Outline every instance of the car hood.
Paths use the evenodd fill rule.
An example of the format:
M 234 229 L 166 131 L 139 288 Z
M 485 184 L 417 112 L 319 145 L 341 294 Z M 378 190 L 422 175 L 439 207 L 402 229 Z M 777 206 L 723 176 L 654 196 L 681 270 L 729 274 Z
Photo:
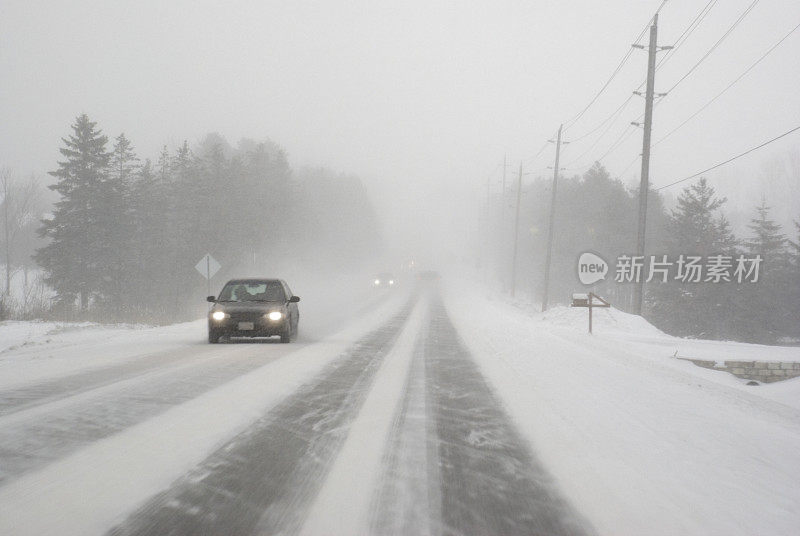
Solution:
M 285 306 L 285 302 L 281 301 L 265 301 L 263 302 L 243 302 L 217 303 L 214 305 L 213 310 L 221 310 L 227 313 L 245 312 L 262 311 L 260 310 L 268 311 L 282 308 Z

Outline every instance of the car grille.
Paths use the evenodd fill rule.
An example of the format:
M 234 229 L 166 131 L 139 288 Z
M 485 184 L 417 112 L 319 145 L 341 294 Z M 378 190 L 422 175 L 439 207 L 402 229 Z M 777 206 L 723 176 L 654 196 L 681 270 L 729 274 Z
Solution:
M 230 314 L 230 320 L 233 322 L 253 322 L 257 323 L 262 319 L 263 313 L 257 312 L 234 312 Z

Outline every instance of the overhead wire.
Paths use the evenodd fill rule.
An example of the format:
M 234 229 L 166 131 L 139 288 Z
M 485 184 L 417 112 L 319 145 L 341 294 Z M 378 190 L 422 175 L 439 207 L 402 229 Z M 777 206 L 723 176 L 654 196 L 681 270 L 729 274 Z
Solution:
M 687 41 L 703 21 L 719 0 L 709 0 L 694 19 L 690 23 L 676 40 L 671 49 L 667 49 L 665 55 L 660 59 L 656 65 L 656 71 L 662 67 L 669 59 L 673 57 L 675 52 Z M 639 89 L 646 83 L 646 79 L 640 84 Z
M 665 92 L 668 96 L 675 88 L 696 70 L 698 66 L 704 62 L 714 51 L 733 31 L 747 16 L 759 2 L 761 0 L 753 0 L 751 4 L 747 7 L 731 26 L 727 30 L 697 62 L 676 82 L 673 85 L 670 89 Z
M 726 92 L 743 78 L 764 59 L 770 54 L 799 28 L 800 24 L 798 24 L 769 49 L 736 78 L 721 91 L 681 123 L 655 142 L 651 147 L 654 147 L 666 139 L 699 114 Z
M 575 116 L 565 123 L 565 129 L 569 128 L 575 124 L 597 100 L 607 88 L 619 72 L 630 57 L 633 51 L 630 47 L 610 76 L 599 90 L 595 94 L 586 106 Z M 643 37 L 655 15 L 657 15 L 667 2 L 667 0 L 663 0 L 653 16 L 649 19 L 647 23 L 639 34 L 634 42 L 637 43 Z
M 579 161 L 587 154 L 594 149 L 595 146 L 599 143 L 614 124 L 615 120 L 621 115 L 623 110 L 624 110 L 624 106 L 617 108 L 617 115 L 609 122 L 607 127 L 597 139 L 582 153 L 568 162 L 566 165 L 569 166 L 573 164 L 574 162 Z M 573 143 L 576 140 L 572 140 Z M 625 105 L 626 103 L 630 101 L 626 101 Z
M 749 149 L 739 154 L 713 166 L 684 178 L 654 189 L 656 192 L 699 176 L 712 170 L 716 169 L 748 154 L 766 146 L 796 131 L 800 130 L 800 126 L 797 126 L 784 133 L 757 146 Z
M 664 56 L 660 62 L 656 65 L 656 69 L 662 66 L 672 54 L 686 42 L 707 16 L 719 0 L 709 0 L 684 30 L 678 38 L 672 49 L 667 50 L 668 55 Z M 668 94 L 692 73 L 733 31 L 752 10 L 760 0 L 753 0 L 736 20 L 714 44 L 666 93 Z M 621 145 L 634 132 L 630 127 L 636 122 L 640 121 L 645 113 L 641 113 L 635 121 L 624 130 L 601 157 L 594 161 L 601 162 Z M 630 100 L 632 96 L 623 103 L 623 108 Z M 636 90 L 640 89 L 645 82 L 643 81 Z M 654 106 L 658 106 L 662 101 L 657 101 Z M 627 169 L 633 164 L 629 164 L 626 168 Z M 599 139 L 604 136 L 607 129 Z
M 602 121 L 598 125 L 588 132 L 581 136 L 571 139 L 571 142 L 577 142 L 582 140 L 589 136 L 601 128 L 609 121 L 617 115 L 632 99 L 634 95 L 632 93 L 618 108 Z
M 677 39 L 672 49 L 668 49 L 665 54 L 656 66 L 657 71 L 678 48 L 687 40 L 707 16 L 710 11 L 716 4 L 719 0 L 709 0 L 686 27 Z M 596 132 L 613 119 L 615 121 L 619 116 L 618 112 L 626 107 L 630 102 L 635 94 L 633 92 L 618 108 L 591 130 L 581 136 L 572 139 L 571 142 L 576 142 L 586 138 Z M 603 138 L 610 128 L 610 126 L 601 134 L 592 146 L 593 147 Z M 569 164 L 578 160 L 591 150 L 591 148 L 574 160 Z M 643 80 L 636 89 L 639 90 L 645 84 L 646 80 Z M 647 28 L 647 25 L 636 41 L 640 40 Z M 652 17 L 648 22 L 648 26 L 653 19 Z M 661 10 L 662 4 L 657 12 Z M 641 115 L 637 120 L 641 120 Z

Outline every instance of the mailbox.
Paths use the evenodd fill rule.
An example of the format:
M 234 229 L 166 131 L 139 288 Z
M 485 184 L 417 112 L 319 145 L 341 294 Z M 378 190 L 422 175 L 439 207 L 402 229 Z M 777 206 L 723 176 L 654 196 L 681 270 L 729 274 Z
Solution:
M 610 307 L 610 303 L 604 299 L 590 292 L 587 294 L 577 293 L 572 295 L 572 300 L 571 307 L 583 307 L 588 308 L 589 316 L 589 333 L 592 334 L 592 309 L 597 307 L 606 308 Z
M 589 307 L 589 294 L 572 294 L 572 300 L 571 307 Z

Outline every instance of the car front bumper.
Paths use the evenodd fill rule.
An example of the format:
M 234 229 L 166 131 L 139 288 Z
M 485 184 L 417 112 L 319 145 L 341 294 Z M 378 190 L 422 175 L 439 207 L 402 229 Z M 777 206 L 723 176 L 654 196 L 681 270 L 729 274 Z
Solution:
M 237 319 L 227 318 L 221 321 L 216 321 L 209 318 L 208 325 L 209 332 L 213 332 L 219 334 L 234 337 L 265 337 L 281 335 L 285 333 L 289 328 L 288 318 L 286 317 L 278 321 L 271 321 L 267 319 Z

